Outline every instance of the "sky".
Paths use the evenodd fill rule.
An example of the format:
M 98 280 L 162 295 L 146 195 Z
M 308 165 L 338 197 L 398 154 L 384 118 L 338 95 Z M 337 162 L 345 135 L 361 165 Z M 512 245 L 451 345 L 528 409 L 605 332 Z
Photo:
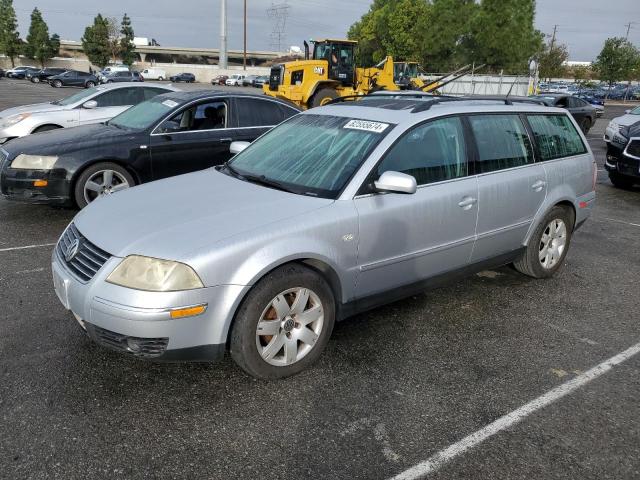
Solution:
M 37 6 L 42 12 L 51 33 L 58 33 L 64 40 L 79 40 L 87 26 L 98 12 L 120 20 L 125 12 L 131 17 L 136 36 L 154 38 L 163 46 L 218 48 L 220 43 L 220 0 L 93 0 L 14 0 L 20 31 L 24 38 L 28 30 L 30 12 Z M 557 24 L 557 41 L 567 45 L 572 61 L 593 61 L 598 54 L 605 39 L 614 36 L 626 36 L 626 23 L 633 22 L 628 39 L 640 48 L 640 0 L 537 0 L 536 28 L 549 35 Z M 289 12 L 285 27 L 286 38 L 282 42 L 283 51 L 292 45 L 301 45 L 304 39 L 327 37 L 343 38 L 351 24 L 360 18 L 369 8 L 372 0 L 288 0 Z M 274 50 L 270 39 L 275 24 L 267 11 L 273 3 L 280 4 L 286 0 L 248 0 L 248 49 L 253 50 Z M 228 41 L 230 49 L 243 49 L 243 0 L 228 0 Z

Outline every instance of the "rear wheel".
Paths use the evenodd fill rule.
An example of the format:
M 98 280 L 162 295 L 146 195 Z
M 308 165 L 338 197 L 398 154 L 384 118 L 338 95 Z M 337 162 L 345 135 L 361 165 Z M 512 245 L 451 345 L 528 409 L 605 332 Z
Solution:
M 165 79 L 161 76 L 159 76 L 158 79 L 158 81 L 162 81 Z
M 38 83 L 40 82 L 40 78 L 35 76 L 33 77 L 31 77 L 31 82 L 34 83 Z
M 333 293 L 324 278 L 314 271 L 302 265 L 296 264 L 289 264 L 275 270 L 256 283 L 243 302 L 237 313 L 231 332 L 230 345 L 232 358 L 241 368 L 254 377 L 265 379 L 282 378 L 296 374 L 308 367 L 318 359 L 329 340 L 335 320 L 335 306 Z
M 338 94 L 334 89 L 330 88 L 323 88 L 316 93 L 313 97 L 311 101 L 311 106 L 314 107 L 324 106 L 331 101 L 338 98 Z
M 106 196 L 125 189 L 135 186 L 135 182 L 131 174 L 125 169 L 119 165 L 109 162 L 103 162 L 91 166 L 83 171 L 76 182 L 74 190 L 75 201 L 79 208 L 83 208 L 90 203 L 100 197 Z
M 521 258 L 514 262 L 515 268 L 523 274 L 536 278 L 548 278 L 554 275 L 562 266 L 568 250 L 575 220 L 572 212 L 567 207 L 555 206 L 542 220 L 534 232 Z
M 580 122 L 580 127 L 583 133 L 586 134 L 588 133 L 592 125 L 590 118 L 586 117 Z
M 631 188 L 634 184 L 633 180 L 626 177 L 622 176 L 615 172 L 610 172 L 609 175 L 610 180 L 614 186 L 618 188 L 627 189 Z
M 95 82 L 92 81 L 88 81 L 85 86 L 87 88 L 91 88 L 95 86 Z
M 61 88 L 62 86 L 62 82 L 59 80 L 55 80 L 52 82 L 52 86 L 56 88 Z

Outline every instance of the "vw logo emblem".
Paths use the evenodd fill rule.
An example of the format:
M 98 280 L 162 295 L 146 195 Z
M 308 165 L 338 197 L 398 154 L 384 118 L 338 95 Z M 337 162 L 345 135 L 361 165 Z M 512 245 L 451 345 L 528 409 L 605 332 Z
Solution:
M 71 243 L 66 249 L 64 256 L 66 261 L 69 262 L 75 258 L 78 253 L 80 246 L 80 239 L 76 239 L 71 242 Z

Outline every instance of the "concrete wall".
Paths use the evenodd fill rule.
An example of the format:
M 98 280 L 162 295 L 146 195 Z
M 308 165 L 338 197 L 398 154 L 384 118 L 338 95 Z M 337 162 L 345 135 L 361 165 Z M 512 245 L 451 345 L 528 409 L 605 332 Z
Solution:
M 210 65 L 162 63 L 135 62 L 132 69 L 141 71 L 147 68 L 157 68 L 165 71 L 168 77 L 169 76 L 183 72 L 193 73 L 196 77 L 196 81 L 201 82 L 209 83 L 211 79 L 219 75 L 230 75 L 240 73 L 244 73 L 247 75 L 269 75 L 269 68 L 261 67 L 247 67 L 245 72 L 242 67 L 233 66 L 226 69 L 219 69 L 217 65 Z M 83 71 L 88 71 L 90 64 L 88 60 L 77 58 L 54 58 L 45 63 L 47 67 L 52 67 L 65 68 Z M 16 66 L 39 66 L 37 62 L 27 58 L 20 57 L 15 60 Z M 6 69 L 11 68 L 11 64 L 10 59 L 0 55 L 0 67 Z M 93 70 L 98 70 L 96 66 L 92 66 Z

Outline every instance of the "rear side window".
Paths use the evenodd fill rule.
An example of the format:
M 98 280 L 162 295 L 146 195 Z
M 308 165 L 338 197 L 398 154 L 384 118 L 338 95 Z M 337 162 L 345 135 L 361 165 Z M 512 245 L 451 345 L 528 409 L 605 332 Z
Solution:
M 248 127 L 271 126 L 277 125 L 298 112 L 292 109 L 282 108 L 279 103 L 273 101 L 251 98 L 236 98 L 236 104 L 239 123 L 239 127 Z
M 540 161 L 546 161 L 564 157 L 583 154 L 587 152 L 586 148 L 579 134 L 570 119 L 565 115 L 528 115 L 527 117 L 540 153 Z
M 150 87 L 144 87 L 144 100 L 148 100 L 151 99 L 160 94 L 168 93 L 168 91 L 162 89 Z
M 478 158 L 476 164 L 476 173 L 484 173 L 526 165 L 534 162 L 533 149 L 525 128 L 518 115 L 476 115 L 468 117 L 474 135 L 478 151 Z
M 111 90 L 99 96 L 95 99 L 98 103 L 98 107 L 124 106 L 135 105 L 139 103 L 143 100 L 142 88 L 118 88 L 120 89 Z
M 378 177 L 387 171 L 396 171 L 410 175 L 416 178 L 417 184 L 422 185 L 467 176 L 467 159 L 462 122 L 459 118 L 452 117 L 433 121 L 419 126 L 405 134 L 390 150 L 378 167 Z

